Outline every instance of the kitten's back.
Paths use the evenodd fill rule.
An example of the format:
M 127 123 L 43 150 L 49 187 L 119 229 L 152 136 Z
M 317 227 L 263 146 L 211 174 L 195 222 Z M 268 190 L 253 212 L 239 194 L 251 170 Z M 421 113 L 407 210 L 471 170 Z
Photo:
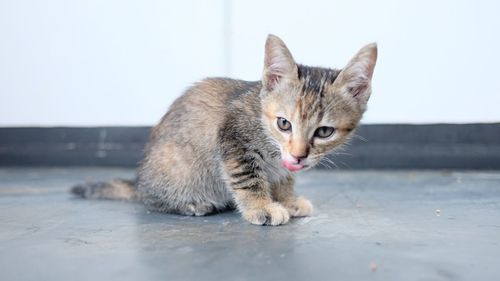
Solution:
M 162 118 L 160 123 L 153 128 L 153 143 L 157 138 L 168 137 L 174 137 L 181 141 L 193 141 L 192 129 L 197 128 L 196 133 L 205 136 L 209 136 L 211 140 L 215 142 L 216 130 L 223 121 L 225 116 L 233 109 L 231 105 L 239 100 L 243 100 L 245 95 L 258 95 L 260 87 L 260 83 L 224 78 L 206 78 L 190 88 L 171 105 L 169 110 Z M 204 142 L 209 141 L 205 138 Z

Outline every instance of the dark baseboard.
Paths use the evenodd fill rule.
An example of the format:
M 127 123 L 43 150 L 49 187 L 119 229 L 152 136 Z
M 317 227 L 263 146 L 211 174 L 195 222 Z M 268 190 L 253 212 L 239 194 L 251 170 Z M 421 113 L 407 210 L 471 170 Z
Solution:
M 369 169 L 500 169 L 500 123 L 492 124 L 445 124 L 423 125 L 369 125 L 361 126 L 351 144 L 344 149 L 346 154 L 335 155 L 331 157 L 338 166 L 344 168 Z
M 330 157 L 338 168 L 363 169 L 500 169 L 500 123 L 492 124 L 446 124 L 424 125 L 364 125 L 359 128 L 354 139 L 338 154 Z M 148 139 L 150 127 L 109 127 L 75 128 L 59 127 L 55 128 L 0 128 L 0 166 L 115 166 L 132 167 L 137 165 L 142 156 L 144 146 Z

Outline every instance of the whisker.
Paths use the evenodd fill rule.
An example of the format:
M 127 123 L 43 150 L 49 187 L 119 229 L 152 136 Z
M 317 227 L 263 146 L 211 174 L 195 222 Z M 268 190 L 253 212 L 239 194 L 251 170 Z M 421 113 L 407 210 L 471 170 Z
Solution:
M 342 155 L 353 156 L 353 154 L 348 152 L 334 151 L 336 152 L 331 153 L 331 155 Z
M 325 162 L 331 164 L 336 168 L 338 168 L 338 165 L 331 159 L 327 157 L 325 157 L 321 160 L 323 161 L 327 161 Z
M 318 164 L 319 164 L 329 169 L 333 169 L 332 168 L 328 162 L 324 161 L 324 159 L 320 160 Z
M 354 135 L 354 138 L 356 138 L 364 142 L 368 142 L 368 140 L 360 135 Z

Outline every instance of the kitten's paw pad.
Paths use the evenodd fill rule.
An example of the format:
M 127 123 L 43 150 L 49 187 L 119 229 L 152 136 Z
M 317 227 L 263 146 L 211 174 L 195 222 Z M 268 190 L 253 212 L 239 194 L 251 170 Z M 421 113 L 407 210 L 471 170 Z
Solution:
M 215 211 L 215 207 L 211 204 L 207 203 L 190 203 L 192 204 L 187 204 L 183 210 L 180 212 L 184 215 L 191 216 L 204 216 L 212 213 Z
M 313 206 L 311 202 L 309 200 L 302 197 L 298 197 L 296 200 L 290 203 L 286 204 L 286 206 L 289 212 L 290 216 L 295 217 L 302 217 L 309 216 L 312 214 L 313 210 Z
M 249 209 L 243 212 L 243 217 L 248 221 L 253 224 L 258 225 L 271 225 L 275 226 L 277 225 L 286 224 L 289 220 L 289 214 L 286 208 L 281 205 L 282 204 L 276 203 L 271 203 L 259 208 L 255 208 Z

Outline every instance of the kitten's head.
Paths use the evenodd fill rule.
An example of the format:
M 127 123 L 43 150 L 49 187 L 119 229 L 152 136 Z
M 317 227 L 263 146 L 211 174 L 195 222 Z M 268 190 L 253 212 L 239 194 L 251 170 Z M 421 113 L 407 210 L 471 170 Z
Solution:
M 371 81 L 377 57 L 377 46 L 373 43 L 362 48 L 342 70 L 303 66 L 296 63 L 288 49 L 281 39 L 273 35 L 269 35 L 266 42 L 265 51 L 265 63 L 262 81 L 261 97 L 264 123 L 268 128 L 274 141 L 279 145 L 282 156 L 283 166 L 292 171 L 296 171 L 316 165 L 323 157 L 346 141 L 353 133 L 366 109 L 366 105 L 371 93 Z

